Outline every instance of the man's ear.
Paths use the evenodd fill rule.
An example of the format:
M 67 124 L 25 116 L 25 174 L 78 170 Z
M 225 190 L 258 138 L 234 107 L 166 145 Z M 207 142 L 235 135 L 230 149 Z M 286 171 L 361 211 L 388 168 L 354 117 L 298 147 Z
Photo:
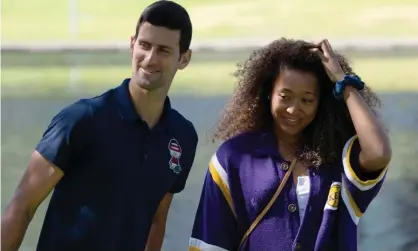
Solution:
M 136 40 L 134 36 L 131 36 L 130 39 L 130 51 L 132 54 L 133 50 L 135 43 Z
M 180 58 L 180 62 L 179 69 L 182 70 L 186 68 L 191 60 L 192 52 L 192 50 L 190 49 L 188 50 L 184 53 L 182 54 Z

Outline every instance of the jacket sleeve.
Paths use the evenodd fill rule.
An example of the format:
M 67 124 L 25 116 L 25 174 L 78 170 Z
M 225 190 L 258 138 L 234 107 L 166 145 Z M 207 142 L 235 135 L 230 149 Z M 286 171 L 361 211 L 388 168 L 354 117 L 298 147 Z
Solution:
M 191 237 L 189 243 L 189 251 L 229 251 L 236 250 L 239 240 L 237 230 L 236 217 L 232 202 L 232 197 L 229 188 L 228 176 L 226 171 L 225 164 L 218 161 L 216 153 L 211 159 L 204 183 L 195 219 Z
M 351 217 L 355 224 L 358 224 L 360 218 L 365 212 L 367 208 L 379 192 L 386 177 L 388 167 L 383 167 L 380 171 L 372 173 L 366 173 L 362 171 L 359 159 L 359 155 L 361 150 L 357 136 L 354 136 L 347 141 L 343 150 L 342 157 L 343 162 L 342 164 L 343 168 L 342 175 L 342 186 L 341 195 L 343 200 L 346 205 Z

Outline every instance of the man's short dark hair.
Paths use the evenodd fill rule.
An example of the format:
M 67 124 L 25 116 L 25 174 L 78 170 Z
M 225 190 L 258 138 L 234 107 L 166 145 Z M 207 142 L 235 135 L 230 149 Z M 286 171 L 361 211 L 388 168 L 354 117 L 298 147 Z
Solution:
M 153 25 L 167 28 L 171 30 L 180 30 L 180 42 L 179 40 L 180 53 L 184 53 L 189 49 L 192 37 L 192 26 L 190 18 L 188 13 L 185 8 L 178 4 L 172 1 L 161 0 L 153 3 L 146 8 L 141 15 L 138 21 L 136 26 L 135 39 L 137 38 L 140 26 L 144 23 L 147 22 Z

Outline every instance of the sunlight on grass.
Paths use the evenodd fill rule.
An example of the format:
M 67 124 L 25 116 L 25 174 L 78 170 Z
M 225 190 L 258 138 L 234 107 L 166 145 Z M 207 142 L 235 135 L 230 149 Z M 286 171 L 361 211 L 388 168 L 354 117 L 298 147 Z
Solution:
M 176 1 L 186 7 L 192 19 L 194 30 L 194 38 L 245 37 L 265 37 L 274 38 L 283 36 L 298 37 L 372 37 L 376 36 L 393 37 L 408 37 L 412 34 L 418 34 L 418 3 L 413 0 L 404 0 L 395 2 L 387 0 L 376 0 L 370 1 L 352 0 L 349 4 L 345 1 L 339 0 L 321 0 L 320 6 L 316 1 L 304 0 L 285 1 L 267 0 L 250 1 L 246 0 L 214 0 L 208 1 L 180 0 Z M 124 0 L 120 3 L 114 0 L 102 0 L 99 5 L 95 0 L 75 0 L 59 1 L 47 0 L 43 1 L 35 0 L 27 0 L 23 6 L 19 1 L 7 0 L 1 2 L 3 6 L 2 19 L 3 23 L 2 30 L 3 42 L 51 41 L 66 40 L 72 39 L 69 31 L 71 14 L 69 8 L 71 2 L 76 3 L 77 31 L 75 39 L 83 41 L 128 41 L 130 35 L 134 32 L 136 21 L 145 7 L 155 1 L 148 1 Z

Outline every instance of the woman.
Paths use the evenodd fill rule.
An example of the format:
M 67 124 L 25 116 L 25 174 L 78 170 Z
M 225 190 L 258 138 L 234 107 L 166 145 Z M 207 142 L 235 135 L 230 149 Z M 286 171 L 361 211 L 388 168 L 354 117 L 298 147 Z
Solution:
M 361 216 L 380 189 L 387 171 L 387 166 L 391 158 L 391 147 L 385 130 L 377 118 L 375 108 L 380 104 L 379 100 L 354 73 L 343 57 L 335 53 L 326 39 L 317 45 L 300 41 L 281 39 L 253 53 L 236 73 L 239 82 L 231 101 L 227 106 L 215 136 L 224 141 L 212 157 L 205 180 L 194 224 L 189 250 L 249 250 L 253 251 L 326 250 L 350 251 L 357 250 L 357 226 Z

